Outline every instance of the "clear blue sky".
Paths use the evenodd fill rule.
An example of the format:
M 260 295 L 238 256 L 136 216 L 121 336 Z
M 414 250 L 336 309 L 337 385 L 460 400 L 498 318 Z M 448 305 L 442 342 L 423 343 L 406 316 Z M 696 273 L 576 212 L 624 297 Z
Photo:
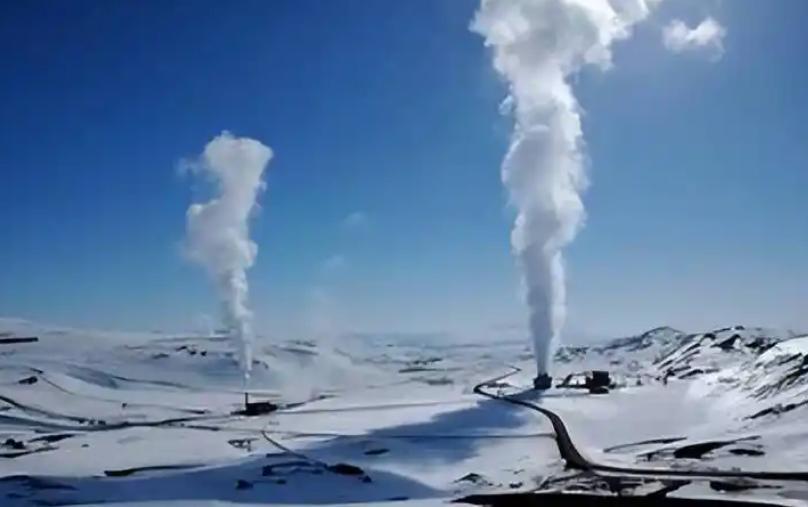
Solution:
M 3 2 L 0 6 L 0 172 L 0 314 L 58 323 L 136 329 L 190 327 L 200 313 L 216 314 L 216 298 L 203 272 L 180 256 L 185 210 L 195 195 L 190 181 L 177 175 L 178 160 L 198 154 L 206 142 L 224 129 L 261 140 L 276 152 L 253 231 L 260 250 L 251 278 L 251 300 L 260 330 L 284 338 L 320 325 L 340 330 L 469 333 L 497 336 L 523 327 L 524 311 L 518 299 L 518 275 L 508 249 L 511 217 L 499 179 L 499 165 L 507 145 L 510 123 L 496 112 L 505 91 L 478 36 L 467 30 L 476 2 L 455 0 L 368 1 L 110 2 Z M 574 85 L 582 106 L 593 183 L 585 198 L 589 223 L 569 250 L 571 334 L 616 335 L 666 323 L 690 329 L 736 322 L 808 329 L 808 69 L 805 65 L 807 2 L 746 0 L 715 2 L 669 0 L 627 42 L 618 44 L 611 72 L 586 71 Z M 661 28 L 675 16 L 694 24 L 709 13 L 726 27 L 725 54 L 720 61 L 666 51 L 661 42 Z M 352 212 L 366 217 L 353 225 L 343 223 Z

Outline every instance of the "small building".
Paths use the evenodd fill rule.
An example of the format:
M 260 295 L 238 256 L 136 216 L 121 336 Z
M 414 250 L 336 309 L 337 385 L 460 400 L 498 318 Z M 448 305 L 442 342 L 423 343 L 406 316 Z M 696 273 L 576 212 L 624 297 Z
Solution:
M 605 370 L 594 370 L 570 375 L 569 375 L 557 386 L 561 388 L 585 389 L 594 394 L 603 394 L 608 393 L 609 389 L 612 385 L 611 377 L 609 372 Z
M 593 370 L 589 376 L 587 376 L 587 383 L 589 388 L 596 387 L 610 387 L 611 383 L 610 375 L 608 371 L 602 370 Z
M 533 382 L 534 388 L 537 390 L 544 390 L 548 389 L 552 387 L 552 378 L 546 373 L 542 373 L 537 375 Z

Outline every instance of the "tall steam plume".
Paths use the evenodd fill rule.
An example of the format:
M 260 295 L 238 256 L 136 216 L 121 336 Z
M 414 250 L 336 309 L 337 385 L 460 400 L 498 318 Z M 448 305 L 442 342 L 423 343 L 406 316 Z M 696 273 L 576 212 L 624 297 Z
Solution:
M 485 38 L 485 45 L 493 49 L 493 66 L 509 85 L 509 95 L 503 104 L 503 110 L 512 114 L 515 122 L 509 149 L 501 167 L 502 180 L 518 213 L 512 232 L 512 247 L 522 269 L 529 314 L 529 325 L 534 347 L 538 373 L 546 373 L 564 322 L 566 311 L 563 248 L 574 239 L 585 218 L 581 194 L 587 183 L 585 172 L 580 110 L 569 81 L 584 65 L 591 64 L 607 70 L 611 65 L 611 45 L 616 40 L 628 37 L 633 24 L 645 18 L 656 1 L 650 0 L 483 0 L 470 28 Z
M 186 250 L 189 257 L 206 269 L 217 285 L 222 305 L 224 324 L 240 345 L 239 360 L 246 383 L 249 377 L 252 361 L 252 315 L 247 305 L 248 287 L 246 272 L 254 263 L 258 247 L 249 237 L 249 218 L 255 207 L 258 194 L 265 187 L 262 175 L 273 154 L 271 149 L 255 139 L 233 137 L 230 133 L 224 132 L 208 143 L 198 161 L 191 165 L 191 171 L 211 182 L 215 188 L 215 194 L 208 202 L 192 204 L 187 211 Z

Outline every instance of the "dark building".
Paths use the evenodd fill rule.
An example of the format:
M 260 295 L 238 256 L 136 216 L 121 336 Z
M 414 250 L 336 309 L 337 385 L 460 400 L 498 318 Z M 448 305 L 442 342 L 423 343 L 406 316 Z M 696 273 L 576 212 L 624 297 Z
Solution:
M 593 370 L 586 380 L 586 385 L 590 393 L 595 394 L 608 394 L 611 383 L 610 375 L 608 371 L 600 370 Z
M 544 390 L 549 389 L 552 385 L 552 379 L 547 373 L 542 373 L 537 375 L 533 382 L 534 388 L 538 390 Z
M 589 387 L 609 387 L 611 383 L 610 375 L 608 371 L 600 370 L 594 370 L 591 372 L 591 376 L 588 380 Z

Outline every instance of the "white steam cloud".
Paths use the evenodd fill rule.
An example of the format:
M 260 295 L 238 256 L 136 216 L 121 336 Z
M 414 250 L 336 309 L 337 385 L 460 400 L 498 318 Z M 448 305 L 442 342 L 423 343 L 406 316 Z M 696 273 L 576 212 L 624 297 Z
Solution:
M 723 40 L 727 30 L 712 17 L 707 17 L 693 29 L 689 28 L 683 20 L 676 19 L 671 21 L 663 30 L 663 45 L 672 52 L 678 53 L 689 51 L 701 51 L 708 55 L 713 61 L 721 58 L 724 51 Z
M 587 184 L 585 172 L 580 110 L 569 81 L 584 65 L 591 64 L 607 70 L 611 65 L 611 46 L 614 41 L 628 37 L 632 25 L 646 17 L 656 1 L 646 0 L 483 0 L 470 28 L 485 38 L 485 45 L 493 50 L 493 66 L 509 85 L 509 96 L 503 104 L 505 110 L 512 113 L 515 123 L 509 149 L 501 167 L 501 178 L 518 213 L 512 233 L 512 246 L 522 268 L 529 314 L 529 324 L 539 373 L 546 373 L 566 316 L 565 273 L 562 250 L 576 236 L 586 216 L 580 194 Z
M 237 138 L 226 131 L 208 143 L 198 160 L 190 165 L 191 171 L 211 182 L 215 188 L 215 194 L 208 202 L 192 204 L 187 211 L 186 251 L 189 258 L 203 266 L 216 283 L 222 304 L 224 323 L 240 346 L 239 360 L 246 383 L 249 377 L 252 361 L 252 314 L 248 307 L 248 284 L 246 272 L 254 263 L 258 248 L 249 236 L 249 219 L 256 206 L 257 196 L 264 187 L 262 176 L 266 167 L 272 156 L 272 150 L 257 140 L 246 138 Z

